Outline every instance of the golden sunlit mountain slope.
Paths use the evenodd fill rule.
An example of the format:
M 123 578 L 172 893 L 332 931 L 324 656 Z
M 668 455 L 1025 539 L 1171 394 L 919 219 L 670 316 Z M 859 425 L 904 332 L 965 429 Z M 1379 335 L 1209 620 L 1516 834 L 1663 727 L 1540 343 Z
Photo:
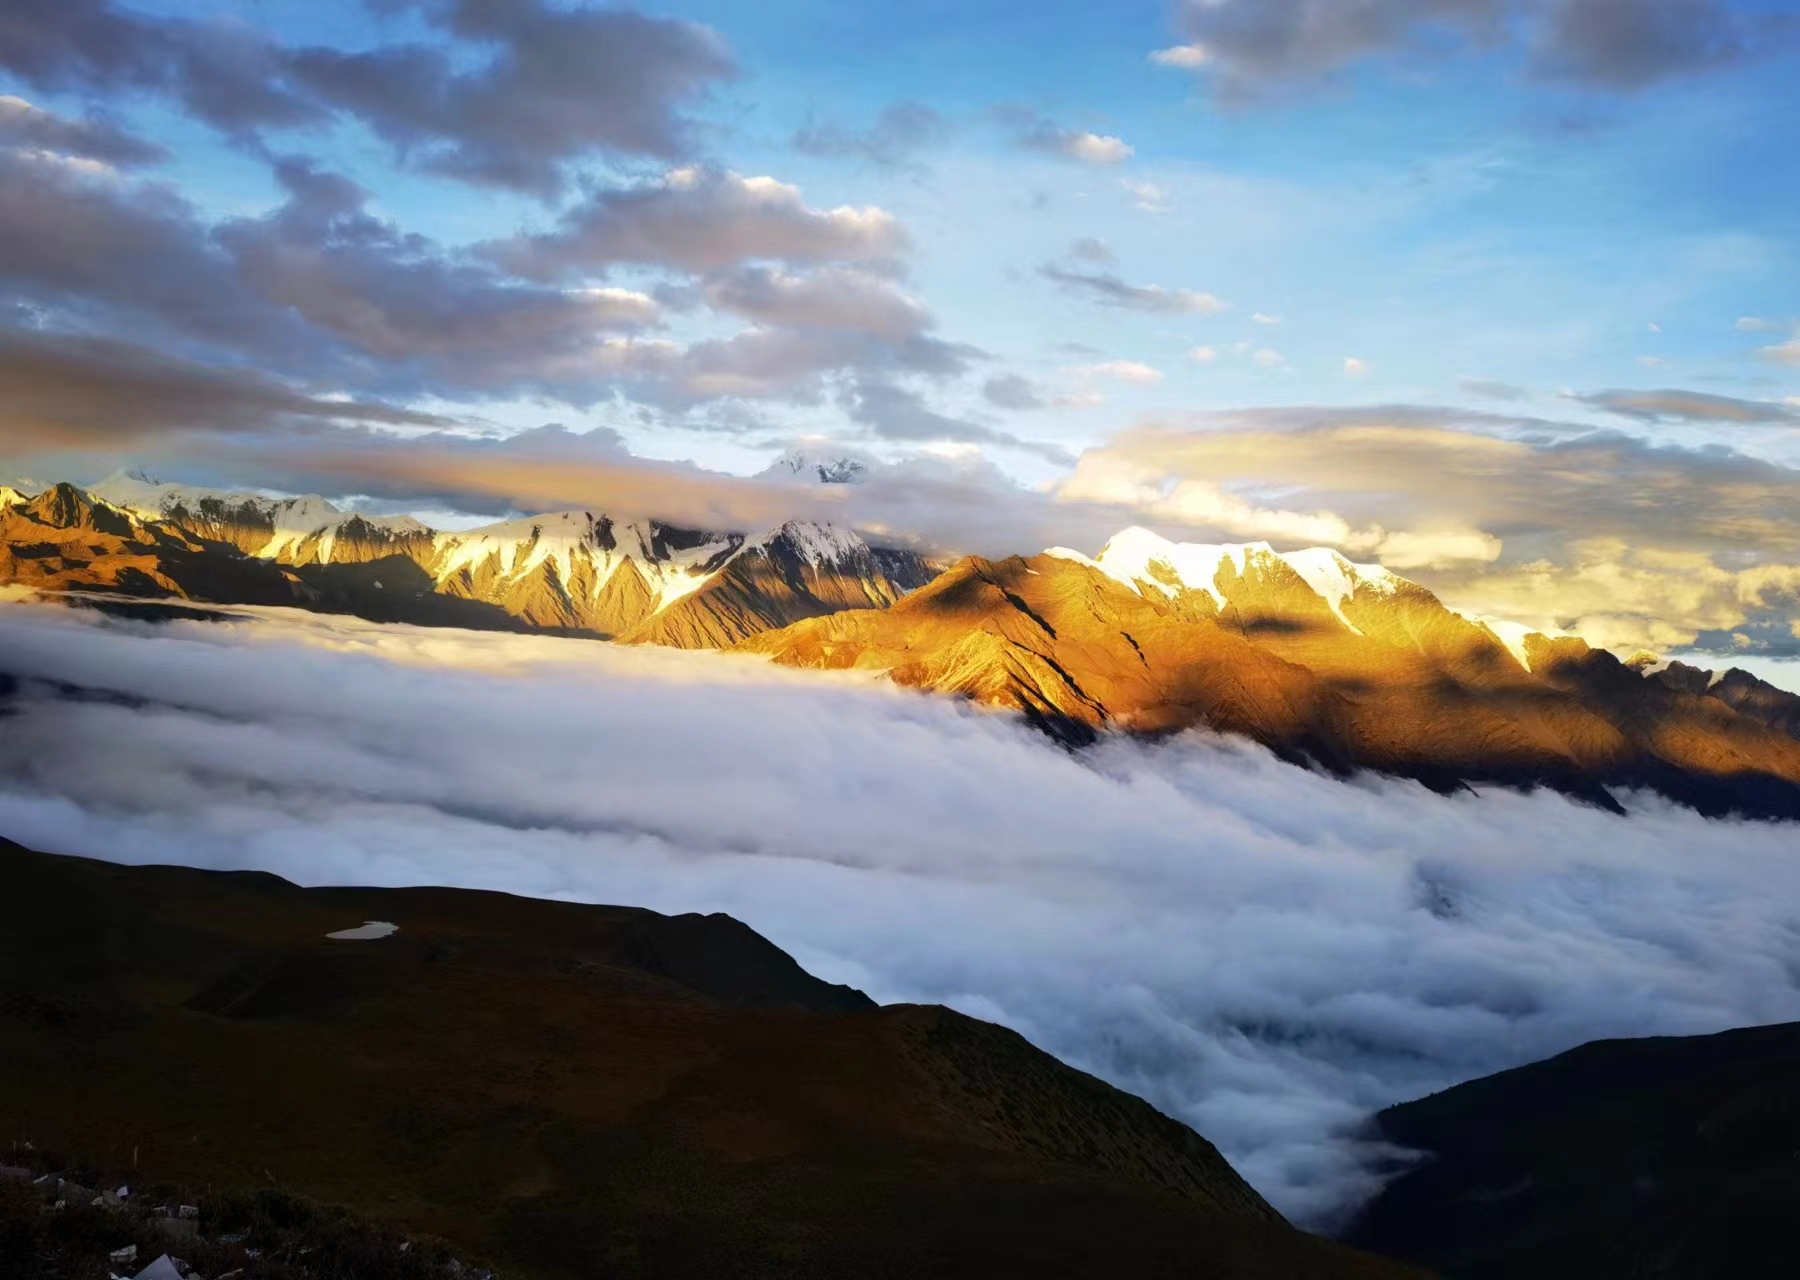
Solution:
M 269 875 L 110 865 L 0 845 L 0 1113 L 12 1134 L 126 1165 L 134 1154 L 167 1181 L 249 1188 L 268 1185 L 347 1206 L 390 1225 L 436 1234 L 520 1277 L 1216 1276 L 1223 1280 L 1395 1280 L 1415 1272 L 1305 1235 L 1285 1223 L 1200 1136 L 1139 1100 L 1061 1064 L 1013 1033 L 935 1006 L 877 1006 L 857 991 L 820 981 L 738 921 L 444 889 L 302 889 Z
M 1530 635 L 1511 647 L 1492 628 L 1451 612 L 1426 590 L 1378 569 L 1304 552 L 1286 557 L 1255 548 L 1191 548 L 1213 576 L 1180 571 L 1178 548 L 1130 571 L 1104 553 L 1098 562 L 1062 552 L 995 562 L 970 557 L 890 610 L 817 619 L 755 637 L 740 646 L 790 665 L 880 670 L 899 683 L 1018 709 L 1065 740 L 1084 741 L 1105 729 L 1157 734 L 1199 725 L 1246 735 L 1282 753 L 1340 771 L 1367 767 L 1445 788 L 1476 781 L 1550 786 L 1610 805 L 1609 787 L 1649 787 L 1706 811 L 1800 817 L 1800 741 L 1783 729 L 1782 708 L 1800 701 L 1763 685 L 1761 712 L 1750 715 L 1729 700 L 1632 667 L 1573 638 Z

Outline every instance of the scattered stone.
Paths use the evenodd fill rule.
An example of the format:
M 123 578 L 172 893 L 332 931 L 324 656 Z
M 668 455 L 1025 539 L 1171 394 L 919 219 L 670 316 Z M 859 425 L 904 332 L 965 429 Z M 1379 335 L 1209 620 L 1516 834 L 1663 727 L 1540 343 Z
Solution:
M 133 1244 L 112 1252 L 108 1255 L 112 1262 L 123 1264 L 133 1262 L 137 1254 L 137 1246 Z
M 183 1271 L 169 1255 L 165 1254 L 160 1256 L 147 1267 L 135 1276 L 133 1280 L 183 1280 Z

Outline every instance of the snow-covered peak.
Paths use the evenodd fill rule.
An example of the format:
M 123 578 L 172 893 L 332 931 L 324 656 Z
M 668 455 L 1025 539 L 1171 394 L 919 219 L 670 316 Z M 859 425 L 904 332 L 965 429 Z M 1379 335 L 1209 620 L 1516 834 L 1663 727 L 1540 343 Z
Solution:
M 266 542 L 245 549 L 262 558 L 279 560 L 302 555 L 329 563 L 339 534 L 353 519 L 395 535 L 413 537 L 430 535 L 430 529 L 412 516 L 376 516 L 347 511 L 320 495 L 272 496 L 251 492 L 217 490 L 161 482 L 140 471 L 120 471 L 91 487 L 91 494 L 141 519 L 160 520 L 179 517 L 188 522 L 218 526 L 210 536 L 224 536 L 231 525 L 266 526 Z
M 1202 544 L 1173 542 L 1143 528 L 1133 526 L 1112 537 L 1092 562 L 1110 576 L 1138 591 L 1142 582 L 1206 591 L 1222 609 L 1227 602 L 1214 583 L 1220 568 L 1229 559 L 1240 576 L 1246 574 L 1251 557 L 1274 554 L 1267 542 L 1243 544 Z
M 10 486 L 0 484 L 0 509 L 17 505 L 25 505 L 32 497 Z
M 832 525 L 797 520 L 790 521 L 771 533 L 753 541 L 753 545 L 766 547 L 779 539 L 787 541 L 811 566 L 818 567 L 840 565 L 853 558 L 868 553 L 867 544 L 855 533 Z
M 660 609 L 698 590 L 744 543 L 739 535 L 710 533 L 671 539 L 667 530 L 648 520 L 615 521 L 607 516 L 585 511 L 562 511 L 524 517 L 464 531 L 438 533 L 434 539 L 433 573 L 440 583 L 462 571 L 476 572 L 492 567 L 503 578 L 519 578 L 548 564 L 566 591 L 576 581 L 580 569 L 587 569 L 595 597 L 628 559 L 634 564 Z
M 1166 589 L 1179 588 L 1206 592 L 1221 609 L 1228 604 L 1226 592 L 1218 584 L 1220 573 L 1228 563 L 1238 578 L 1249 577 L 1252 567 L 1281 563 L 1298 575 L 1351 631 L 1358 630 L 1342 612 L 1342 604 L 1364 588 L 1389 596 L 1408 582 L 1378 564 L 1352 562 L 1333 549 L 1318 547 L 1277 554 L 1268 542 L 1225 544 L 1176 543 L 1140 527 L 1131 527 L 1114 536 L 1093 559 L 1065 548 L 1052 548 L 1047 554 L 1087 563 L 1141 594 L 1145 583 Z

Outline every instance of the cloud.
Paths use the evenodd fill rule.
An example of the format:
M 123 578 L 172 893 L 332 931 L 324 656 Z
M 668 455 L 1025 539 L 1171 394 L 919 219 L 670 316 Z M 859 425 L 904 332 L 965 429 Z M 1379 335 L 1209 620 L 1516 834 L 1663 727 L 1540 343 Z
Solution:
M 24 302 L 54 328 L 155 333 L 184 357 L 253 362 L 272 372 L 366 394 L 488 398 L 529 395 L 585 406 L 621 393 L 665 409 L 728 397 L 819 399 L 826 374 L 855 369 L 951 377 L 980 353 L 934 336 L 931 314 L 867 261 L 890 268 L 906 241 L 896 221 L 879 209 L 811 210 L 795 188 L 771 180 L 688 169 L 647 184 L 596 193 L 568 214 L 561 231 L 466 251 L 439 245 L 369 213 L 367 191 L 298 157 L 277 160 L 274 172 L 288 199 L 269 213 L 208 224 L 169 186 L 125 180 L 41 153 L 0 152 L 0 301 Z M 687 310 L 701 304 L 754 325 L 738 333 L 681 343 L 646 333 L 662 325 L 665 307 Z M 604 284 L 605 267 L 621 262 L 700 272 L 702 278 L 645 292 Z M 812 274 L 752 265 L 760 257 L 817 266 Z
M 1280 352 L 1268 347 L 1263 347 L 1255 350 L 1251 353 L 1251 359 L 1258 367 L 1266 369 L 1274 369 L 1284 367 L 1288 363 L 1286 357 Z M 1348 366 L 1345 372 L 1349 372 Z
M 1505 48 L 1534 75 L 1618 91 L 1629 90 L 1743 59 L 1783 33 L 1780 21 L 1743 14 L 1721 0 L 1356 0 L 1185 0 L 1177 12 L 1177 26 L 1205 55 L 1194 63 L 1228 98 L 1260 98 L 1278 87 L 1315 83 L 1368 60 L 1434 57 Z
M 1360 378 L 1366 376 L 1369 371 L 1369 366 L 1364 360 L 1354 357 L 1345 357 L 1343 361 L 1343 371 L 1346 376 L 1354 378 Z
M 1087 164 L 1112 165 L 1122 163 L 1134 154 L 1134 148 L 1115 136 L 1064 128 L 1028 110 L 1019 108 L 1001 108 L 996 113 L 997 118 L 1012 130 L 1014 145 L 1020 148 Z
M 1093 237 L 1082 237 L 1071 243 L 1067 256 L 1073 259 L 1104 265 L 1111 265 L 1117 261 L 1116 256 L 1110 248 L 1103 240 Z
M 904 339 L 931 327 L 930 315 L 921 303 L 903 293 L 888 278 L 848 267 L 831 266 L 807 275 L 795 275 L 771 268 L 750 266 L 720 273 L 704 282 L 703 295 L 716 310 L 732 312 L 762 324 L 793 328 L 829 328 L 855 331 L 892 339 Z
M 718 35 L 701 25 L 614 9 L 553 7 L 541 0 L 394 0 L 386 7 L 414 9 L 435 40 L 347 51 L 327 46 L 287 47 L 244 23 L 145 16 L 99 0 L 20 0 L 9 7 L 0 65 L 44 91 L 115 93 L 123 89 L 168 95 L 191 114 L 235 136 L 325 123 L 344 114 L 356 118 L 409 164 L 463 180 L 549 196 L 563 190 L 567 162 L 598 152 L 677 158 L 690 151 L 693 125 L 682 113 L 736 71 Z
M 1232 539 L 1265 538 L 1288 545 L 1322 544 L 1407 569 L 1454 607 L 1582 633 L 1594 643 L 1669 648 L 1749 624 L 1787 629 L 1796 602 L 1750 594 L 1741 586 L 1800 561 L 1800 471 L 1715 446 L 1687 450 L 1614 434 L 1437 409 L 1376 406 L 1364 409 L 1295 409 L 1164 416 L 1086 452 L 1057 493 L 1067 499 L 1116 505 L 1121 521 L 1209 527 Z
M 292 427 L 296 423 L 356 422 L 421 427 L 447 425 L 443 417 L 384 404 L 311 396 L 255 371 L 204 366 L 177 359 L 148 348 L 106 339 L 0 327 L 0 456 L 19 457 L 34 451 L 78 448 L 116 449 L 154 438 L 201 433 L 252 433 Z
M 322 360 L 318 341 L 297 318 L 271 307 L 239 279 L 228 257 L 210 242 L 209 229 L 192 207 L 167 185 L 119 180 L 46 154 L 0 151 L 0 297 L 27 302 L 63 324 L 105 325 L 126 332 L 155 332 L 170 346 L 185 340 L 227 349 L 286 354 L 288 367 Z
M 1146 59 L 1157 66 L 1194 70 L 1206 65 L 1212 58 L 1205 46 L 1198 44 L 1183 44 L 1155 50 Z
M 1024 439 L 1013 434 L 941 414 L 929 408 L 914 390 L 877 378 L 857 378 L 847 389 L 841 400 L 852 419 L 868 427 L 879 439 L 927 445 L 939 441 L 972 443 L 1026 451 L 1057 465 L 1070 465 L 1074 457 L 1062 446 Z
M 1131 285 L 1112 272 L 1081 270 L 1047 262 L 1039 268 L 1039 274 L 1070 292 L 1107 306 L 1159 314 L 1215 314 L 1228 309 L 1230 304 L 1209 293 L 1151 285 Z
M 719 35 L 702 25 L 619 9 L 584 7 L 562 9 L 538 0 L 415 0 L 413 6 L 459 43 L 451 49 L 414 44 L 381 46 L 359 53 L 312 47 L 292 54 L 292 75 L 334 106 L 352 113 L 412 164 L 463 180 L 549 196 L 564 189 L 563 163 L 600 150 L 675 159 L 692 149 L 692 125 L 679 111 L 736 73 L 731 57 Z M 488 52 L 487 61 L 468 66 L 470 47 Z
M 1677 75 L 1687 74 L 1740 60 L 1756 49 L 1756 26 L 1722 0 L 1560 0 L 1550 5 L 1531 49 L 1535 67 L 1544 75 L 1615 89 L 1635 89 Z
M 1734 323 L 1733 327 L 1736 332 L 1764 332 L 1772 330 L 1776 327 L 1771 321 L 1760 317 L 1750 316 L 1741 316 Z
M 1687 390 L 1664 389 L 1648 391 L 1611 390 L 1572 396 L 1577 401 L 1622 416 L 1657 422 L 1709 422 L 1745 424 L 1800 421 L 1800 413 L 1780 403 L 1748 400 Z
M 1155 183 L 1140 180 L 1120 179 L 1120 185 L 1132 198 L 1134 207 L 1145 212 L 1161 214 L 1168 212 L 1171 206 L 1167 193 Z
M 1800 366 L 1800 332 L 1795 337 L 1784 343 L 1760 347 L 1758 353 L 1763 358 L 1779 364 L 1790 366 Z
M 483 251 L 494 260 L 527 277 L 548 280 L 590 274 L 621 263 L 660 266 L 705 273 L 759 258 L 792 264 L 892 262 L 903 254 L 909 241 L 897 220 L 881 208 L 843 206 L 828 210 L 808 207 L 798 187 L 767 177 L 745 177 L 732 172 L 688 167 L 671 171 L 659 179 L 630 187 L 602 189 L 565 211 L 554 231 L 489 243 Z
M 1495 380 L 1472 378 L 1463 378 L 1458 381 L 1458 388 L 1467 394 L 1487 399 L 1502 401 L 1517 401 L 1529 398 L 1530 394 L 1529 390 L 1515 384 Z
M 489 261 L 467 258 L 367 213 L 368 194 L 348 180 L 293 158 L 276 161 L 275 174 L 288 199 L 268 214 L 209 225 L 167 185 L 116 180 L 33 154 L 0 152 L 0 293 L 30 303 L 55 328 L 122 333 L 156 332 L 171 351 L 187 357 L 250 361 L 275 374 L 381 395 L 434 394 L 485 397 L 535 392 L 590 402 L 611 384 L 604 340 L 657 324 L 660 310 L 649 296 L 623 289 L 564 288 L 510 280 Z
M 903 102 L 886 107 L 866 130 L 856 131 L 834 123 L 810 123 L 795 132 L 790 144 L 802 154 L 832 158 L 860 158 L 885 167 L 896 167 L 906 164 L 921 150 L 945 141 L 951 133 L 950 122 L 936 110 L 918 102 Z
M 292 160 L 279 163 L 275 174 L 290 196 L 287 202 L 265 218 L 228 220 L 212 236 L 231 258 L 239 278 L 274 308 L 294 314 L 358 354 L 386 365 L 379 381 L 440 393 L 504 394 L 526 389 L 594 397 L 608 384 L 610 371 L 593 354 L 608 335 L 633 332 L 658 323 L 661 310 L 648 295 L 623 289 L 561 289 L 507 281 L 487 262 L 458 260 L 430 242 L 365 213 L 368 194 L 346 180 Z
M 1162 372 L 1144 363 L 1126 360 L 1112 360 L 1075 367 L 1069 371 L 1081 378 L 1101 378 L 1119 381 L 1140 386 L 1153 385 L 1163 380 Z
M 1252 321 L 1260 325 L 1271 326 L 1281 325 L 1282 320 L 1280 316 L 1262 312 L 1254 312 L 1251 317 Z
M 239 23 L 144 16 L 112 5 L 109 0 L 8 0 L 4 40 L 0 38 L 0 65 L 31 86 L 50 93 L 77 92 L 108 96 L 124 91 L 160 93 L 175 99 L 190 114 L 227 132 L 240 135 L 265 127 L 289 127 L 321 123 L 328 115 L 327 108 L 287 81 L 285 51 L 254 30 Z
M 1220 353 L 1216 347 L 1209 345 L 1199 345 L 1190 349 L 1187 353 L 1187 358 L 1197 363 L 1204 364 L 1211 364 L 1216 362 Z
M 16 96 L 0 96 L 0 147 L 33 149 L 89 159 L 122 167 L 159 163 L 168 156 L 164 149 L 124 130 L 120 125 L 102 115 L 92 114 L 82 120 L 71 120 L 39 108 Z
M 1282 764 L 1257 747 L 1194 734 L 1156 747 L 1117 742 L 1071 756 L 1003 718 L 854 677 L 788 672 L 748 660 L 556 639 L 377 627 L 346 619 L 245 615 L 225 625 L 119 623 L 69 611 L 0 605 L 0 651 L 25 684 L 0 739 L 0 834 L 40 847 L 116 860 L 271 870 L 305 883 L 447 884 L 679 911 L 731 911 L 828 980 L 854 982 L 882 1000 L 940 1001 L 1004 1024 L 1195 1126 L 1286 1212 L 1321 1223 L 1374 1185 L 1353 1128 L 1371 1109 L 1607 1036 L 1691 1034 L 1800 1017 L 1793 904 L 1800 892 L 1790 827 L 1716 822 L 1639 797 L 1620 818 L 1548 794 L 1435 796 L 1412 784 L 1339 782 Z M 116 695 L 70 700 L 48 680 Z
M 1019 411 L 1042 409 L 1045 403 L 1037 387 L 1023 376 L 1015 374 L 1003 374 L 989 378 L 983 385 L 983 396 L 990 403 L 1000 408 Z

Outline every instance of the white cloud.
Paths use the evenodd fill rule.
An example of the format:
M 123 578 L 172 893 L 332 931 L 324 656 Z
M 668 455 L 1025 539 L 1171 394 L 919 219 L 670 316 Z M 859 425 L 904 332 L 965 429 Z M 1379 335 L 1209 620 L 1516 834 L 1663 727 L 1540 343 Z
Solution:
M 1279 315 L 1275 315 L 1258 311 L 1252 314 L 1251 318 L 1255 323 L 1268 326 L 1274 326 L 1282 323 L 1282 319 Z
M 1740 332 L 1763 332 L 1773 330 L 1776 326 L 1770 321 L 1761 317 L 1749 316 L 1742 316 L 1735 321 L 1733 328 Z
M 1660 324 L 1652 321 L 1647 323 L 1647 329 L 1649 332 L 1659 334 L 1663 332 L 1662 328 Z
M 1164 376 L 1162 372 L 1144 363 L 1126 360 L 1112 360 L 1075 367 L 1069 371 L 1077 376 L 1088 378 L 1106 378 L 1141 386 L 1152 385 L 1162 380 Z
M 1791 366 L 1800 366 L 1800 332 L 1786 343 L 1760 347 L 1759 354 L 1764 358 L 1780 364 Z
M 1208 345 L 1199 345 L 1190 349 L 1187 354 L 1187 358 L 1197 363 L 1210 364 L 1216 362 L 1219 357 L 1219 352 L 1216 347 Z
M 1210 54 L 1205 46 L 1195 43 L 1190 43 L 1165 48 L 1154 51 L 1148 55 L 1148 61 L 1159 66 L 1192 70 L 1206 65 L 1210 60 Z
M 1638 363 L 1647 367 L 1660 367 L 1668 362 L 1662 357 L 1653 355 L 1642 355 L 1637 358 Z
M 1252 352 L 1251 358 L 1257 366 L 1267 369 L 1281 368 L 1287 364 L 1286 358 L 1279 352 L 1271 348 L 1263 347 Z
M 1369 370 L 1368 363 L 1357 357 L 1346 357 L 1343 361 L 1343 371 L 1347 377 L 1358 378 L 1365 376 Z
M 1153 182 L 1125 179 L 1121 179 L 1121 186 L 1133 199 L 1134 207 L 1145 212 L 1160 213 L 1168 212 L 1171 206 L 1167 193 Z
M 1103 164 L 1118 164 L 1130 158 L 1135 149 L 1116 136 L 1100 135 L 1090 132 L 1080 131 L 1067 134 L 1062 141 L 1063 151 L 1072 158 L 1086 163 Z
M 1042 1046 L 1193 1123 L 1287 1212 L 1324 1214 L 1369 1185 L 1351 1127 L 1370 1109 L 1606 1036 L 1695 1033 L 1800 1017 L 1792 905 L 1800 896 L 1791 828 L 1708 821 L 1647 799 L 1622 819 L 1548 795 L 1435 796 L 1416 786 L 1309 775 L 1247 745 L 1195 735 L 1155 747 L 1118 742 L 1071 756 L 1003 718 L 852 677 L 789 672 L 754 661 L 548 638 L 389 628 L 318 616 L 150 627 L 61 610 L 0 605 L 0 647 L 11 673 L 124 695 L 76 702 L 30 683 L 0 737 L 0 832 L 31 845 L 128 861 L 264 868 L 307 883 L 451 884 L 679 911 L 731 911 L 825 978 L 859 984 L 879 999 L 939 1001 L 1015 1026 Z

